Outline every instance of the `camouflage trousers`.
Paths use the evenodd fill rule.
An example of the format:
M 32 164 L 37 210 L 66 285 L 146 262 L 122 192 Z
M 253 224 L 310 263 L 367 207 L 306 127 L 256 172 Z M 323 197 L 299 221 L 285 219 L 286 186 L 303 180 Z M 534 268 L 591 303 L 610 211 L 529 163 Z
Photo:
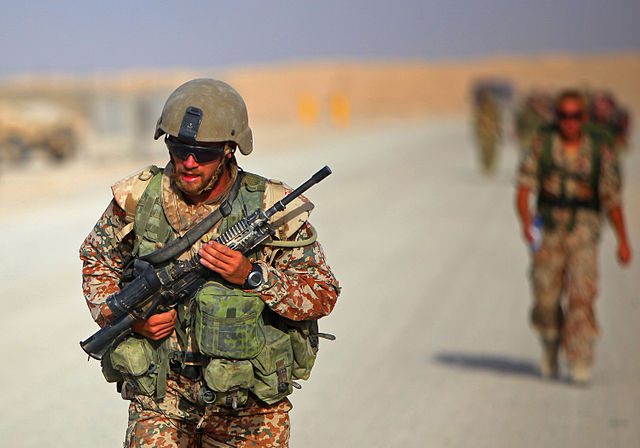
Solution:
M 271 448 L 288 447 L 290 430 L 288 413 L 291 408 L 290 402 L 286 399 L 271 406 L 260 405 L 252 400 L 240 410 L 235 412 L 229 409 L 212 406 L 205 409 L 192 402 L 192 393 L 195 382 L 173 374 L 168 380 L 166 397 L 160 402 L 151 397 L 139 396 L 132 400 L 129 409 L 129 420 L 124 447 L 202 448 L 217 447 L 248 447 Z
M 544 341 L 556 341 L 560 340 L 568 361 L 572 363 L 579 361 L 591 364 L 594 358 L 594 344 L 599 332 L 594 311 L 594 304 L 597 294 L 597 245 L 599 236 L 597 230 L 582 227 L 577 231 L 572 232 L 560 231 L 545 231 L 540 249 L 534 253 L 531 275 L 534 297 L 534 303 L 531 314 L 532 325 Z

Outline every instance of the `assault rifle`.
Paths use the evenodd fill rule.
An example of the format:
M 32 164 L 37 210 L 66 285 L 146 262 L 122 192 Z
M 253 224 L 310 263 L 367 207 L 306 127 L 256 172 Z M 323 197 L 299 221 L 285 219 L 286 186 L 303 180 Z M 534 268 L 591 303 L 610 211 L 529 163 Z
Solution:
M 200 257 L 196 256 L 188 260 L 171 263 L 161 268 L 156 269 L 153 264 L 141 259 L 134 260 L 134 279 L 120 290 L 107 298 L 106 303 L 111 314 L 110 322 L 84 341 L 80 342 L 81 348 L 91 357 L 100 361 L 109 348 L 117 344 L 132 333 L 132 324 L 139 319 L 145 319 L 155 313 L 169 310 L 180 302 L 189 298 L 201 286 L 206 282 L 212 271 L 201 265 L 199 261 Z M 269 221 L 273 215 L 285 209 L 287 205 L 311 187 L 332 173 L 326 165 L 308 180 L 265 211 L 258 209 L 232 226 L 215 240 L 220 243 L 245 254 L 275 234 L 275 229 Z M 230 210 L 221 212 L 228 215 Z

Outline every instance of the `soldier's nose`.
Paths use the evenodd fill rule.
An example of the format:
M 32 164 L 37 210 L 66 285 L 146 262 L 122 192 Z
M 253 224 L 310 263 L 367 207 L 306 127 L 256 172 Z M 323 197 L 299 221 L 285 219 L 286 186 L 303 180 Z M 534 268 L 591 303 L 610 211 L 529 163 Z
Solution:
M 187 158 L 184 161 L 184 163 L 185 167 L 190 168 L 194 168 L 198 166 L 199 165 L 194 156 L 192 155 L 194 154 L 189 154 Z

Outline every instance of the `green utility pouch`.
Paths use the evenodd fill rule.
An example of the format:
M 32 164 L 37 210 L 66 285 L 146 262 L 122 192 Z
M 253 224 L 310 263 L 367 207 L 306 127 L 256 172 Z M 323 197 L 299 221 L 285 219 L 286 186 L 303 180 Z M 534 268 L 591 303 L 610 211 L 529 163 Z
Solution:
M 261 315 L 264 304 L 258 295 L 235 289 L 230 289 L 216 282 L 207 282 L 196 295 L 195 338 L 201 353 L 208 356 L 218 358 L 228 358 L 239 360 L 252 358 L 262 351 L 265 344 L 265 333 L 263 320 Z
M 102 373 L 105 379 L 109 383 L 115 383 L 125 380 L 121 373 L 114 368 L 111 362 L 110 355 L 110 351 L 101 359 L 101 367 Z
M 241 406 L 245 404 L 248 398 L 248 390 L 254 385 L 254 376 L 253 367 L 250 361 L 244 360 L 237 361 L 225 359 L 212 359 L 207 366 L 204 372 L 204 379 L 208 387 L 215 392 L 216 396 L 213 403 L 217 405 L 224 405 L 233 406 L 234 402 L 236 406 Z
M 250 362 L 254 365 L 255 382 L 251 390 L 259 399 L 268 404 L 273 404 L 292 393 L 293 389 L 292 382 L 293 354 L 289 333 L 288 334 L 272 326 L 265 326 L 266 342 L 264 349 Z
M 156 390 L 159 364 L 157 352 L 145 338 L 130 337 L 121 342 L 109 355 L 110 363 L 113 370 L 121 374 L 125 382 L 132 386 L 135 392 L 143 395 L 152 396 Z
M 303 329 L 291 328 L 289 332 L 293 354 L 294 363 L 293 364 L 293 379 L 308 380 L 309 378 L 317 356 L 318 348 L 317 344 L 313 344 L 308 328 Z

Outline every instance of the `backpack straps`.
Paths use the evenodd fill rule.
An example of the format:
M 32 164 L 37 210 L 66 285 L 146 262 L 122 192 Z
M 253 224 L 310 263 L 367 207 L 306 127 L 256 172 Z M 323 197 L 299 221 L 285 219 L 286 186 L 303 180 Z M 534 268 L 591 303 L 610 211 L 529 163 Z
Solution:
M 152 178 L 164 170 L 154 165 L 150 165 L 139 173 L 121 180 L 111 187 L 114 199 L 119 206 L 125 211 L 126 215 L 125 219 L 126 225 L 116 235 L 117 241 L 122 241 L 133 229 L 137 205 Z

